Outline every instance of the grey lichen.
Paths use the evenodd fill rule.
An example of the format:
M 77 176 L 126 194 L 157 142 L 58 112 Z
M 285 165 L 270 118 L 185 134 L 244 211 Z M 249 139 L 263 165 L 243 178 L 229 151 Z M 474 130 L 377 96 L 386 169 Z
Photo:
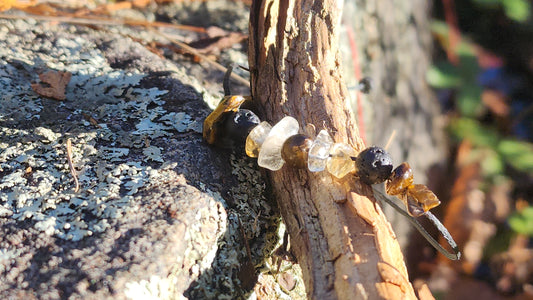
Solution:
M 190 297 L 231 299 L 253 295 L 254 278 L 244 275 L 269 268 L 267 259 L 279 242 L 278 229 L 280 217 L 275 204 L 265 197 L 266 187 L 255 161 L 240 154 L 232 155 L 211 150 L 201 140 L 202 119 L 208 114 L 200 100 L 213 103 L 222 97 L 219 93 L 210 93 L 186 72 L 203 68 L 195 64 L 184 67 L 161 59 L 120 33 L 132 34 L 131 28 L 113 28 L 108 32 L 99 32 L 81 27 L 44 24 L 33 21 L 0 21 L 0 142 L 0 223 L 7 232 L 0 239 L 0 271 L 7 276 L 0 286 L 0 295 L 10 297 L 21 290 L 51 298 L 63 295 L 76 297 L 117 298 L 154 297 L 160 299 Z M 48 70 L 71 72 L 72 76 L 66 90 L 66 101 L 60 102 L 42 97 L 32 90 L 30 83 L 39 81 L 38 74 Z M 68 166 L 66 139 L 72 140 L 72 160 L 81 190 L 75 193 L 73 175 Z M 246 249 L 246 243 L 250 248 L 250 258 Z

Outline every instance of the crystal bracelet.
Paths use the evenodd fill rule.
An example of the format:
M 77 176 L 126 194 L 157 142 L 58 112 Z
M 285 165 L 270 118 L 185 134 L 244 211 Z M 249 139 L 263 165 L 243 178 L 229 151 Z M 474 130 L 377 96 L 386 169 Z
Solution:
M 254 112 L 240 107 L 244 102 L 252 99 L 249 97 L 230 95 L 228 82 L 231 67 L 226 74 L 224 85 L 225 96 L 214 111 L 205 120 L 203 126 L 203 137 L 210 144 L 225 148 L 230 148 L 245 145 L 245 151 L 247 155 L 258 159 L 258 165 L 274 172 L 282 168 L 284 164 L 294 168 L 306 168 L 311 172 L 320 172 L 326 170 L 333 176 L 340 179 L 350 174 L 358 176 L 361 181 L 373 187 L 374 195 L 380 200 L 386 202 L 406 217 L 431 245 L 448 258 L 454 260 L 460 259 L 461 254 L 455 242 L 445 227 L 429 210 L 439 205 L 440 202 L 434 193 L 425 185 L 415 184 L 412 170 L 406 161 L 393 170 L 392 160 L 386 151 L 379 147 L 369 147 L 357 154 L 354 148 L 344 143 L 335 143 L 326 130 L 321 130 L 314 139 L 310 135 L 300 134 L 298 121 L 292 117 L 286 116 L 272 127 L 267 121 L 261 122 Z M 426 216 L 438 229 L 452 249 L 453 253 L 446 250 L 429 234 L 417 220 L 418 216 Z M 388 195 L 397 197 L 404 203 L 406 210 L 401 209 Z M 385 182 L 385 193 L 376 189 L 376 185 Z

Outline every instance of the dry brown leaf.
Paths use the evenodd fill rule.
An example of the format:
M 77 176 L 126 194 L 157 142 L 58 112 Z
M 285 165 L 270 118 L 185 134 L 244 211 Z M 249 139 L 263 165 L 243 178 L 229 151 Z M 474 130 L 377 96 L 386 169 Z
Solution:
M 485 106 L 492 112 L 496 115 L 503 117 L 509 115 L 509 107 L 507 103 L 505 95 L 499 92 L 492 90 L 484 90 L 481 96 L 482 101 Z
M 102 5 L 93 10 L 93 13 L 103 13 L 105 14 L 120 10 L 127 9 L 131 9 L 132 7 L 132 3 L 130 2 L 124 1 L 122 2 L 110 3 Z
M 147 6 L 151 1 L 152 0 L 132 0 L 132 3 L 134 7 L 139 8 L 143 8 Z
M 12 8 L 19 9 L 23 9 L 31 6 L 35 4 L 37 2 L 34 0 L 28 0 L 24 1 L 18 0 L 0 0 L 0 11 L 3 11 L 8 10 Z
M 42 96 L 43 96 L 58 100 L 65 100 L 66 96 L 65 93 L 65 89 L 71 78 L 71 72 L 52 71 L 54 70 L 43 73 L 38 75 L 42 83 L 35 83 L 31 85 L 32 89 L 37 93 Z
M 243 41 L 248 36 L 241 33 L 232 32 L 225 35 L 200 39 L 189 44 L 192 47 L 196 48 L 199 53 L 204 54 L 218 54 L 222 50 L 230 48 L 234 45 Z

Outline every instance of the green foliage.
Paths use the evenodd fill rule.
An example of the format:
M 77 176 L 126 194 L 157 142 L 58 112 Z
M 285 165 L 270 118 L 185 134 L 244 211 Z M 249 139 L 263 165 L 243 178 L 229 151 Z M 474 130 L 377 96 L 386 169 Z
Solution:
M 496 127 L 480 122 L 486 111 L 481 100 L 483 89 L 479 84 L 477 79 L 482 70 L 479 65 L 475 46 L 463 37 L 453 50 L 458 59 L 459 64 L 453 64 L 447 61 L 438 62 L 430 68 L 426 75 L 429 84 L 435 88 L 442 89 L 452 89 L 455 93 L 455 106 L 457 116 L 452 118 L 449 124 L 450 134 L 458 140 L 469 140 L 472 146 L 469 159 L 479 162 L 486 184 L 492 184 L 505 176 L 506 167 L 511 167 L 526 176 L 533 176 L 533 144 L 506 137 L 499 133 Z M 530 3 L 525 0 L 475 0 L 478 4 L 497 9 L 502 8 L 510 19 L 521 22 L 526 21 L 530 16 Z M 533 236 L 533 206 L 516 213 L 508 219 L 511 229 L 516 232 Z M 450 51 L 449 38 L 449 28 L 444 22 L 434 21 L 431 26 L 432 31 L 444 48 Z M 495 247 L 511 235 L 511 231 L 507 229 L 507 234 L 498 235 L 498 242 L 489 247 L 491 252 L 495 252 L 506 249 Z
M 461 115 L 468 117 L 474 117 L 480 115 L 483 111 L 483 107 L 481 101 L 481 95 L 482 91 L 481 87 L 477 85 L 472 83 L 473 84 L 463 86 L 459 91 L 457 98 L 457 107 Z
M 436 88 L 457 88 L 461 86 L 461 78 L 457 68 L 451 64 L 446 62 L 442 62 L 435 65 L 431 66 L 427 73 L 427 79 L 430 85 Z
M 495 149 L 499 139 L 498 135 L 495 131 L 483 126 L 477 121 L 475 119 L 467 118 L 458 118 L 453 120 L 452 120 L 449 127 L 453 135 L 460 140 L 467 139 L 471 141 L 474 146 L 483 146 Z
M 533 236 L 533 207 L 530 206 L 519 212 L 515 212 L 508 220 L 510 227 L 516 232 L 527 235 Z
M 504 160 L 516 169 L 523 172 L 528 173 L 533 175 L 533 145 L 530 143 L 509 139 L 502 139 L 499 143 L 497 147 L 498 153 L 502 156 Z
M 473 0 L 478 4 L 485 7 L 490 8 L 497 8 L 501 7 L 508 18 L 515 21 L 520 22 L 524 22 L 528 20 L 530 16 L 531 10 L 531 3 L 527 0 Z
M 471 118 L 464 117 L 453 119 L 450 123 L 449 128 L 453 136 L 459 140 L 466 139 L 472 142 L 473 146 L 483 149 L 483 154 L 482 165 L 485 175 L 490 176 L 503 173 L 504 169 L 504 164 L 507 164 L 519 171 L 533 175 L 533 144 L 509 138 L 504 138 L 494 129 L 480 124 L 477 120 Z
M 482 90 L 477 81 L 477 77 L 480 71 L 474 47 L 470 42 L 463 40 L 457 46 L 454 50 L 459 59 L 460 63 L 456 66 L 448 62 L 440 62 L 432 66 L 427 72 L 426 77 L 429 84 L 435 88 L 445 88 L 458 90 L 456 99 L 458 111 L 464 116 L 473 117 L 480 115 L 483 110 L 481 99 Z M 431 24 L 435 34 L 440 37 L 442 44 L 446 43 L 449 31 L 447 25 L 441 22 L 435 21 Z

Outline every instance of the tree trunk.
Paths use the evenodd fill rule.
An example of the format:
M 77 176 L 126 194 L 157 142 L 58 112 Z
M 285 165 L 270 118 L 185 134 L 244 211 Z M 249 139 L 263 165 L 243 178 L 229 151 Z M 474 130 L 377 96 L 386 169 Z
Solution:
M 291 238 L 291 244 L 303 272 L 308 295 L 312 299 L 375 299 L 416 298 L 409 280 L 401 251 L 393 231 L 367 185 L 360 183 L 354 176 L 340 181 L 334 179 L 325 172 L 317 173 L 285 167 L 278 171 L 269 173 L 273 193 L 277 200 Z M 262 119 L 274 124 L 286 115 L 294 116 L 303 127 L 308 124 L 314 124 L 318 129 L 326 129 L 336 141 L 349 143 L 359 152 L 364 147 L 359 137 L 358 130 L 346 100 L 346 88 L 341 76 L 337 39 L 342 1 L 312 1 L 308 0 L 290 1 L 262 0 L 253 2 L 250 20 L 250 39 L 249 60 L 251 75 L 252 94 Z

